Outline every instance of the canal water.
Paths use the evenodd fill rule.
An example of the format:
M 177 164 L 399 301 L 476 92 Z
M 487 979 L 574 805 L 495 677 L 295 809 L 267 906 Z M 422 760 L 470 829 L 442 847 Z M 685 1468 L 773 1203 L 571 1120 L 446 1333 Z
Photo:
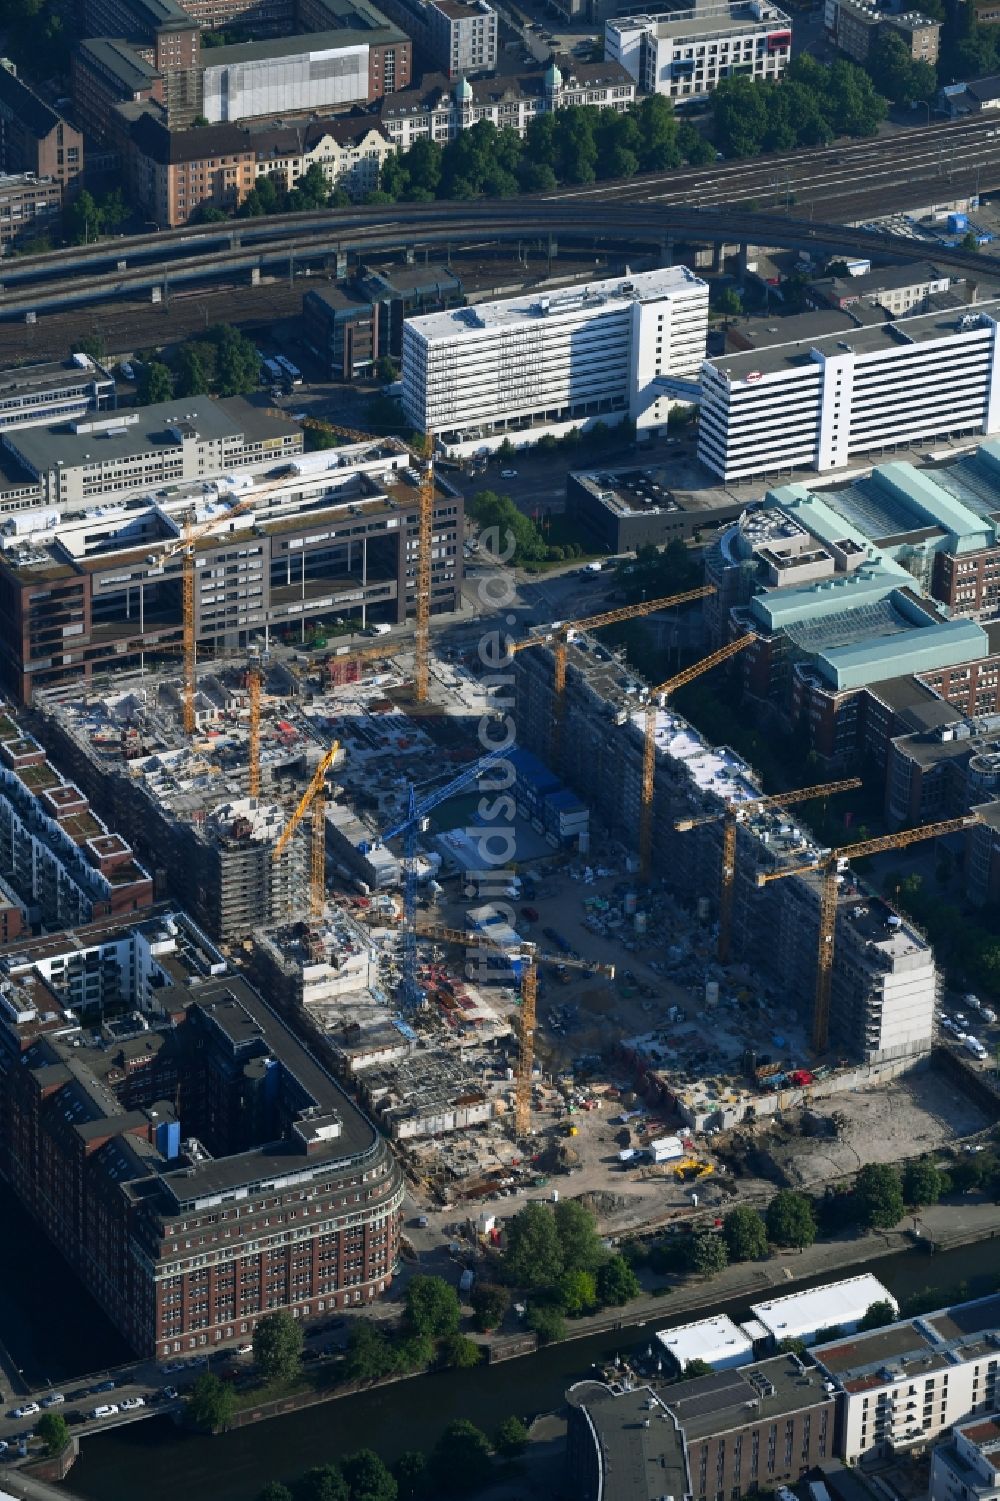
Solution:
M 149 1420 L 85 1440 L 69 1481 L 73 1491 L 94 1501 L 236 1501 L 254 1501 L 267 1479 L 290 1480 L 307 1468 L 368 1446 L 390 1462 L 408 1448 L 430 1449 L 448 1421 L 463 1416 L 489 1432 L 510 1412 L 526 1416 L 560 1407 L 566 1386 L 587 1373 L 592 1363 L 647 1344 L 655 1329 L 692 1319 L 692 1312 L 670 1315 L 670 1297 L 663 1298 L 662 1310 L 645 1325 L 549 1347 L 532 1356 L 473 1371 L 423 1376 L 345 1398 L 214 1439 L 180 1434 L 168 1418 Z M 971 1297 L 995 1290 L 1000 1269 L 1000 1242 L 989 1241 L 932 1256 L 916 1251 L 895 1255 L 869 1265 L 901 1302 L 933 1287 L 944 1301 L 953 1296 Z M 747 1313 L 748 1298 L 714 1303 L 707 1288 L 704 1312 Z M 802 1282 L 806 1286 L 829 1280 L 829 1274 Z M 850 1243 L 845 1245 L 845 1264 L 850 1262 Z

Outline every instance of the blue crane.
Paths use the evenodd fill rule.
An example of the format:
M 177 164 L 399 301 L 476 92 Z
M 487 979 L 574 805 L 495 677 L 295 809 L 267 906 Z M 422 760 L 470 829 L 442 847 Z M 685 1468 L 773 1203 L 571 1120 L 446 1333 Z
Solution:
M 508 745 L 486 755 L 445 784 L 418 801 L 415 786 L 410 783 L 406 816 L 381 834 L 377 843 L 384 846 L 392 839 L 402 836 L 404 841 L 404 951 L 401 996 L 405 1008 L 414 1009 L 419 1005 L 420 995 L 417 977 L 417 947 L 416 914 L 417 883 L 416 856 L 417 837 L 429 812 L 473 782 L 492 766 L 509 755 L 514 747 Z M 372 846 L 362 844 L 361 852 L 366 855 Z

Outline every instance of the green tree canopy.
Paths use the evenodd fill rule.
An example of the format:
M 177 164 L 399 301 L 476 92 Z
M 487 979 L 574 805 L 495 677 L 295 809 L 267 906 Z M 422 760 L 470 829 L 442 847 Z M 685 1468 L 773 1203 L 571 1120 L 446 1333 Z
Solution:
M 597 1292 L 599 1300 L 604 1306 L 622 1306 L 640 1295 L 641 1287 L 632 1265 L 622 1255 L 612 1255 L 599 1269 L 597 1275 Z
M 712 1276 L 724 1269 L 728 1262 L 728 1255 L 726 1243 L 722 1236 L 707 1232 L 699 1232 L 690 1237 L 687 1248 L 689 1269 L 701 1276 Z
M 341 1461 L 341 1468 L 347 1487 L 350 1501 L 397 1501 L 398 1493 L 397 1481 L 378 1455 L 369 1449 L 362 1449 Z
M 879 1228 L 886 1229 L 894 1227 L 902 1217 L 904 1210 L 902 1186 L 898 1170 L 892 1164 L 870 1163 L 863 1166 L 856 1177 L 854 1188 L 854 1204 L 859 1223 L 866 1228 Z
M 816 1218 L 812 1202 L 807 1196 L 790 1190 L 782 1190 L 772 1199 L 767 1207 L 765 1220 L 768 1238 L 773 1244 L 784 1247 L 803 1249 L 815 1242 L 817 1231 Z
M 51 1456 L 60 1455 L 70 1439 L 69 1425 L 61 1414 L 47 1410 L 34 1423 L 35 1432 L 45 1446 L 46 1453 Z
M 721 80 L 712 95 L 713 127 L 716 141 L 726 156 L 742 158 L 756 156 L 761 153 L 768 124 L 766 93 L 746 74 L 734 74 Z
M 294 1492 L 295 1501 L 350 1501 L 348 1488 L 339 1465 L 332 1463 L 311 1468 L 302 1475 L 296 1484 Z
M 565 1339 L 566 1333 L 566 1325 L 563 1315 L 559 1309 L 547 1304 L 533 1304 L 529 1309 L 526 1321 L 529 1328 L 536 1332 L 540 1343 L 545 1344 Z
M 906 1203 L 915 1207 L 921 1207 L 937 1203 L 946 1189 L 948 1182 L 947 1176 L 930 1159 L 922 1158 L 907 1163 L 903 1171 L 902 1182 L 903 1195 Z
M 695 1357 L 687 1362 L 680 1375 L 679 1379 L 685 1381 L 699 1378 L 713 1373 L 713 1368 L 701 1358 Z
M 431 1482 L 427 1456 L 421 1451 L 405 1451 L 393 1465 L 393 1473 L 397 1483 L 399 1501 L 419 1501 L 428 1496 Z
M 442 1495 L 454 1496 L 481 1489 L 492 1474 L 492 1466 L 489 1443 L 484 1433 L 467 1420 L 457 1419 L 449 1423 L 437 1443 L 431 1456 L 430 1465 L 433 1477 Z
M 255 344 L 230 325 L 219 323 L 208 330 L 207 338 L 215 347 L 215 387 L 220 396 L 231 396 L 249 393 L 257 388 L 259 381 L 259 359 Z
M 142 366 L 139 376 L 138 389 L 138 399 L 142 406 L 171 400 L 173 394 L 173 376 L 168 366 L 160 360 L 150 360 Z
M 395 1360 L 393 1349 L 382 1333 L 369 1319 L 358 1319 L 352 1323 L 348 1339 L 345 1370 L 349 1381 L 377 1380 L 391 1373 L 394 1368 Z
M 592 1273 L 579 1269 L 565 1271 L 560 1277 L 557 1285 L 560 1304 L 564 1312 L 570 1316 L 578 1316 L 592 1312 L 597 1306 L 597 1297 L 596 1278 Z
M 574 1199 L 561 1199 L 554 1207 L 554 1220 L 566 1270 L 595 1272 L 607 1257 L 607 1253 L 597 1233 L 594 1213 Z
M 496 1284 L 477 1281 L 472 1290 L 470 1301 L 473 1311 L 475 1328 L 481 1332 L 488 1332 L 498 1327 L 502 1322 L 509 1306 L 510 1298 L 506 1289 Z
M 526 1448 L 529 1441 L 529 1430 L 519 1417 L 511 1415 L 502 1420 L 495 1431 L 493 1438 L 493 1448 L 495 1453 L 504 1458 L 510 1459 L 518 1457 Z
M 877 1329 L 885 1326 L 895 1321 L 898 1315 L 892 1303 L 885 1299 L 877 1300 L 870 1305 L 860 1322 L 858 1327 L 863 1330 Z
M 200 346 L 190 343 L 184 343 L 178 352 L 175 361 L 176 394 L 181 397 L 194 396 L 208 393 L 210 386 L 210 373 Z
M 877 32 L 870 49 L 866 66 L 876 89 L 895 104 L 905 107 L 919 101 L 929 101 L 936 91 L 937 79 L 934 68 L 925 62 L 914 61 L 910 48 L 900 33 L 884 24 Z
M 454 1287 L 438 1276 L 418 1275 L 410 1280 L 406 1292 L 405 1317 L 410 1328 L 416 1332 L 438 1338 L 455 1333 L 458 1329 L 461 1317 L 459 1298 Z
M 280 1380 L 290 1381 L 299 1374 L 303 1341 L 301 1324 L 285 1311 L 280 1310 L 264 1316 L 258 1323 L 252 1337 L 254 1359 L 258 1371 L 265 1381 Z
M 531 1288 L 550 1286 L 556 1282 L 564 1269 L 564 1253 L 553 1215 L 548 1207 L 540 1203 L 529 1203 L 509 1221 L 506 1233 L 507 1243 L 503 1258 L 504 1269 L 509 1281 L 516 1286 Z
M 236 1409 L 236 1395 L 232 1385 L 206 1370 L 198 1378 L 188 1399 L 188 1414 L 195 1425 L 213 1430 L 226 1428 L 232 1420 Z
M 439 1347 L 442 1364 L 448 1368 L 459 1369 L 472 1369 L 482 1362 L 483 1348 L 477 1342 L 457 1332 L 445 1336 L 441 1341 Z
M 741 1205 L 735 1207 L 726 1214 L 723 1223 L 723 1234 L 731 1261 L 738 1262 L 762 1259 L 768 1255 L 767 1229 L 761 1216 L 755 1208 Z
M 259 1493 L 257 1501 L 293 1501 L 293 1495 L 290 1489 L 280 1481 L 272 1480 L 267 1483 Z

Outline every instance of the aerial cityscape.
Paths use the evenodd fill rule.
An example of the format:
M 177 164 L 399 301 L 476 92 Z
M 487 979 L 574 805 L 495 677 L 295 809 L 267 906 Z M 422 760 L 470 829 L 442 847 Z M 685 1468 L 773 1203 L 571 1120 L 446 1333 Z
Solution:
M 0 8 L 0 1323 L 0 1501 L 898 1501 L 1000 1501 L 1000 5 L 990 0 L 705 0 L 675 9 L 602 0 L 4 0 Z

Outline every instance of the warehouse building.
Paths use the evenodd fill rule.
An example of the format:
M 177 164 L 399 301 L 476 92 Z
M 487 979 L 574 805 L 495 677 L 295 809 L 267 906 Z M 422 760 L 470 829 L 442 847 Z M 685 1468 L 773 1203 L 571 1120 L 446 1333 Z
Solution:
M 886 1303 L 897 1313 L 899 1304 L 886 1287 L 872 1274 L 857 1276 L 750 1306 L 753 1317 L 766 1329 L 774 1347 L 778 1347 L 784 1339 L 800 1340 L 810 1346 L 823 1330 L 837 1329 L 843 1335 L 855 1332 L 874 1303 Z
M 702 367 L 698 456 L 709 470 L 729 482 L 797 468 L 827 471 L 843 468 L 856 458 L 930 440 L 1000 432 L 1000 356 L 998 352 L 998 303 L 989 303 L 975 309 L 950 309 L 766 348 L 705 361 Z
M 384 1140 L 276 1014 L 182 913 L 163 911 L 155 916 L 46 939 L 5 962 L 7 975 L 0 998 L 0 1108 L 4 1176 L 137 1353 L 160 1359 L 246 1342 L 261 1315 L 281 1309 L 304 1321 L 350 1306 L 368 1305 L 389 1287 L 398 1244 L 403 1183 Z M 96 955 L 118 998 L 106 994 L 97 1030 L 82 1028 L 64 972 L 82 949 Z
M 749 1364 L 752 1360 L 754 1352 L 752 1339 L 726 1315 L 718 1315 L 713 1317 L 659 1331 L 656 1340 L 669 1357 L 673 1371 L 682 1375 L 690 1362 L 698 1359 L 718 1371 Z
M 566 291 L 518 297 L 412 318 L 404 326 L 402 375 L 404 411 L 408 422 L 419 431 L 432 431 L 454 451 L 467 451 L 521 434 L 532 443 L 545 432 L 559 433 L 572 427 L 631 420 L 648 432 L 666 423 L 670 399 L 659 385 L 660 377 L 695 376 L 703 354 L 707 333 L 708 291 L 706 284 L 682 266 L 622 278 L 608 278 Z
M 791 56 L 792 29 L 789 15 L 765 0 L 725 0 L 721 3 L 657 14 L 618 16 L 605 22 L 605 57 L 624 66 L 643 93 L 661 93 L 677 101 L 693 102 L 707 98 L 724 78 L 737 73 L 762 81 L 777 82 L 783 75 Z
M 647 544 L 662 547 L 674 539 L 685 541 L 739 518 L 745 505 L 722 490 L 676 490 L 676 481 L 669 465 L 608 471 L 574 472 L 567 476 L 566 510 L 588 533 L 597 547 L 615 555 L 634 551 Z
M 937 978 L 932 952 L 919 933 L 878 899 L 867 896 L 848 874 L 839 889 L 831 1022 L 834 1044 L 842 1053 L 874 1065 L 894 1066 L 926 1054 L 931 1047 Z M 613 835 L 634 849 L 640 824 L 646 689 L 617 656 L 592 639 L 577 636 L 568 646 L 561 775 Z M 757 887 L 756 873 L 819 855 L 805 831 L 774 810 L 762 810 L 743 819 L 738 826 L 731 943 L 734 962 L 743 960 L 768 978 L 798 1007 L 810 1007 L 815 988 L 821 879 L 809 872 Z M 721 820 L 682 832 L 674 826 L 687 809 L 698 815 L 762 795 L 751 769 L 727 748 L 711 748 L 678 713 L 662 707 L 656 713 L 652 873 L 685 901 L 693 891 L 716 893 L 722 856 Z M 548 753 L 555 710 L 554 655 L 546 647 L 518 653 L 514 660 L 515 718 L 519 745 L 544 758 Z
M 851 1465 L 866 1455 L 885 1456 L 928 1445 L 939 1434 L 957 1423 L 992 1414 L 997 1408 L 997 1374 L 1000 1363 L 1000 1296 L 993 1295 L 870 1331 L 814 1347 L 812 1357 L 837 1388 L 840 1411 L 840 1456 Z

